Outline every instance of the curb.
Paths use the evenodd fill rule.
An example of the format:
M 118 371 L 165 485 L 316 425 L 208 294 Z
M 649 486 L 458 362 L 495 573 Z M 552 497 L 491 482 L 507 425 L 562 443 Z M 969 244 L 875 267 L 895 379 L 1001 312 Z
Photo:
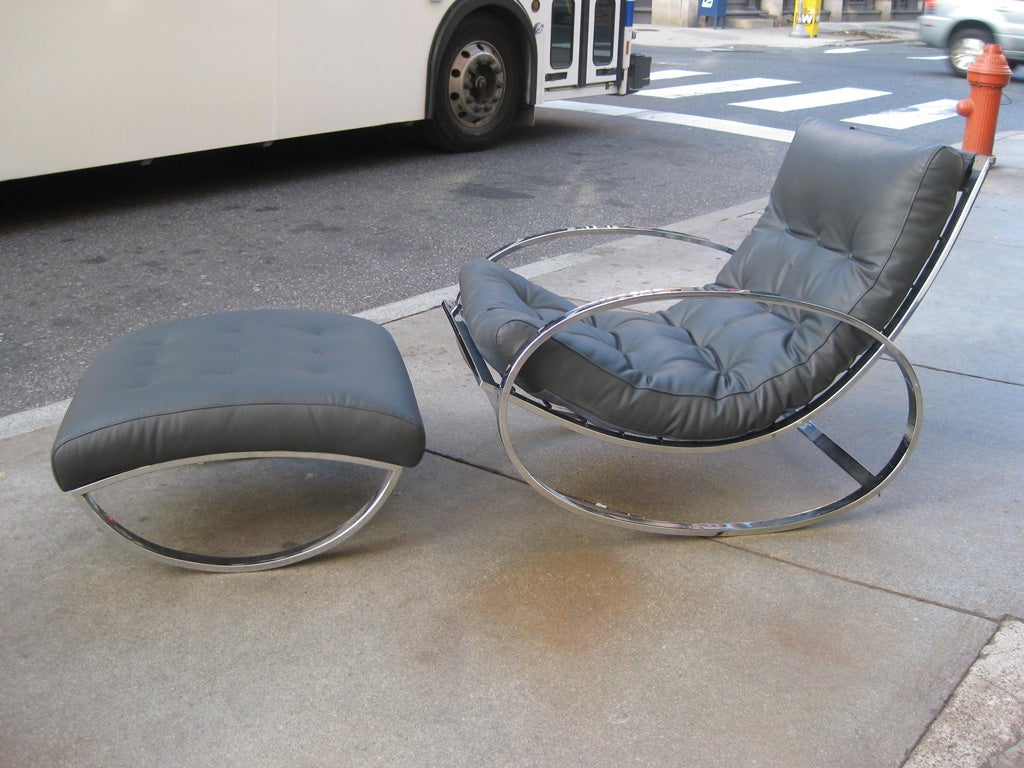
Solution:
M 1024 768 L 1024 621 L 1005 618 L 988 645 L 984 647 L 964 678 L 903 766 L 909 768 Z

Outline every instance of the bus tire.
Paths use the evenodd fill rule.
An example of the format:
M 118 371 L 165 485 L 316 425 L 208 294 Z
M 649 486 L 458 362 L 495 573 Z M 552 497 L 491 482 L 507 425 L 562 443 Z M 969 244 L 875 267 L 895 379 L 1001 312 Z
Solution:
M 433 116 L 427 123 L 428 137 L 435 146 L 452 151 L 473 151 L 491 146 L 505 134 L 514 121 L 521 98 L 522 86 L 521 65 L 516 41 L 505 26 L 491 16 L 478 16 L 468 19 L 459 26 L 446 46 L 435 75 Z

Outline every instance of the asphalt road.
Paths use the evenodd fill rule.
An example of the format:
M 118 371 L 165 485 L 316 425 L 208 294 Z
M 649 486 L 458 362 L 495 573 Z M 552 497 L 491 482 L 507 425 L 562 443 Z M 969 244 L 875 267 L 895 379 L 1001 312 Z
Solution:
M 786 146 L 777 141 L 627 118 L 541 109 L 535 127 L 517 129 L 501 147 L 480 154 L 448 155 L 424 148 L 411 128 L 395 127 L 278 143 L 269 148 L 250 147 L 0 184 L 0 416 L 67 398 L 97 349 L 117 335 L 153 321 L 228 309 L 283 306 L 355 313 L 453 283 L 460 264 L 526 233 L 583 223 L 636 223 L 662 225 L 766 194 Z M 823 51 L 651 49 L 657 69 L 680 68 L 708 72 L 704 79 L 768 77 L 795 81 L 785 92 L 855 86 L 893 92 L 876 100 L 879 110 L 966 95 L 966 83 L 948 75 L 944 63 L 907 58 L 936 53 L 914 45 L 874 45 L 871 52 L 827 56 Z M 731 103 L 764 95 L 731 93 L 668 101 L 640 95 L 597 100 L 607 104 L 664 109 L 792 130 L 810 112 L 834 120 L 865 112 L 864 103 L 780 113 L 734 107 Z M 1006 92 L 999 129 L 1024 129 L 1024 85 L 1019 74 Z M 957 143 L 964 127 L 957 117 L 906 131 L 929 140 Z

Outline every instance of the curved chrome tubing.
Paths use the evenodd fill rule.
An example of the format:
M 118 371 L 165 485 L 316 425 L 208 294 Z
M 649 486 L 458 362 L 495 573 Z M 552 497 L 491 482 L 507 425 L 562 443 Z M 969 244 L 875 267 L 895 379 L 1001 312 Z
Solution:
M 735 249 L 705 238 L 668 229 L 615 225 L 595 225 L 564 228 L 528 236 L 512 242 L 494 251 L 485 258 L 491 261 L 498 261 L 518 250 L 552 240 L 585 235 L 648 236 L 686 242 L 711 248 L 732 254 Z
M 923 399 L 919 381 L 909 361 L 890 339 L 869 325 L 846 314 L 816 304 L 770 294 L 716 289 L 687 288 L 645 291 L 619 295 L 580 306 L 545 326 L 523 350 L 502 377 L 494 402 L 502 444 L 517 471 L 536 491 L 564 509 L 616 526 L 675 536 L 721 536 L 772 532 L 798 528 L 852 509 L 885 487 L 906 462 L 920 436 Z M 855 370 L 805 408 L 765 430 L 731 439 L 704 441 L 672 441 L 646 436 L 619 434 L 556 414 L 515 390 L 515 381 L 524 365 L 542 344 L 567 326 L 613 308 L 664 300 L 682 300 L 696 298 L 748 301 L 783 306 L 827 316 L 856 328 L 875 342 L 875 350 L 866 352 Z M 610 442 L 659 451 L 689 453 L 720 451 L 770 440 L 797 428 L 859 483 L 859 489 L 833 502 L 796 513 L 764 520 L 692 523 L 650 519 L 589 502 L 553 489 L 527 468 L 516 451 L 509 425 L 509 405 L 516 405 L 576 431 Z M 898 446 L 879 473 L 871 473 L 813 425 L 809 419 L 832 403 L 852 385 L 878 357 L 883 349 L 898 366 L 906 384 L 908 400 L 907 422 Z
M 173 461 L 135 469 L 71 491 L 84 507 L 94 514 L 104 529 L 117 534 L 118 540 L 134 548 L 138 547 L 147 555 L 161 562 L 195 570 L 214 572 L 241 572 L 267 570 L 299 562 L 329 550 L 356 532 L 372 518 L 384 503 L 397 483 L 402 466 L 355 457 L 327 454 L 281 451 L 215 454 Z M 101 506 L 92 493 L 120 482 L 156 471 L 189 465 L 259 458 L 286 458 L 328 461 L 361 465 L 381 469 L 387 472 L 383 482 L 361 509 L 328 534 L 301 545 L 270 553 L 241 556 L 213 556 L 187 552 L 163 546 L 138 535 L 121 524 Z

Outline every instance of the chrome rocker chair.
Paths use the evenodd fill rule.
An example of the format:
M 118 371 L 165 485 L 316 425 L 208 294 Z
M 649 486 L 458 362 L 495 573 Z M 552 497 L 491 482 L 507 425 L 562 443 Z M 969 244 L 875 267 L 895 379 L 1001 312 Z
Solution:
M 621 227 L 580 227 L 528 237 L 463 266 L 457 301 L 443 303 L 465 359 L 495 408 L 501 440 L 514 467 L 533 488 L 562 508 L 618 526 L 670 535 L 713 536 L 771 532 L 801 527 L 853 508 L 887 485 L 908 460 L 921 431 L 922 391 L 912 366 L 894 342 L 946 261 L 990 166 L 947 146 L 929 146 L 816 120 L 802 123 L 784 160 L 762 217 L 737 249 L 675 231 Z M 559 492 L 528 470 L 514 448 L 508 421 L 512 404 L 578 432 L 615 443 L 678 453 L 718 451 L 758 443 L 797 429 L 856 482 L 857 489 L 830 503 L 768 519 L 698 522 L 651 519 Z M 701 244 L 732 254 L 712 285 L 702 288 L 676 288 L 628 293 L 577 306 L 496 263 L 504 256 L 534 244 L 580 234 L 643 235 Z M 895 451 L 878 473 L 869 470 L 810 421 L 849 389 L 882 354 L 894 360 L 906 384 L 907 423 Z M 668 310 L 654 312 L 622 311 L 623 306 L 678 299 Z

